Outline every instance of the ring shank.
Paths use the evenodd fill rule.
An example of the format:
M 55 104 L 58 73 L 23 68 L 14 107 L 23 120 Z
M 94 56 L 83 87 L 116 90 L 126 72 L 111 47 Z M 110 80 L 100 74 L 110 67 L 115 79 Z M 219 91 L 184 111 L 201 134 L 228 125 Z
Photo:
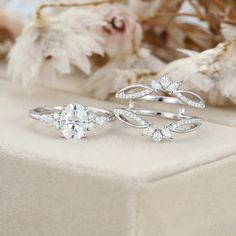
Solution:
M 202 121 L 199 117 L 183 115 L 183 114 L 174 113 L 158 111 L 146 110 L 138 109 L 134 109 L 136 110 L 131 110 L 136 114 L 142 116 L 160 117 L 163 118 L 167 119 L 176 120 L 177 123 L 182 121 L 185 120 L 197 120 L 197 122 L 196 123 L 192 123 L 188 129 L 184 128 L 186 129 L 180 130 L 182 129 L 172 128 L 171 130 L 177 133 L 187 133 L 193 131 L 198 128 L 201 125 Z M 172 124 L 173 126 L 173 123 Z
M 40 107 L 33 109 L 32 108 L 29 112 L 29 117 L 36 120 L 40 120 L 40 117 L 43 115 L 49 115 L 59 111 L 62 111 L 65 106 L 59 106 L 55 107 Z M 116 118 L 115 117 L 113 113 L 111 111 L 103 109 L 92 107 L 87 107 L 89 111 L 92 111 L 98 115 L 104 116 L 110 120 L 108 121 L 110 121 Z
M 54 113 L 55 112 L 61 111 L 63 107 L 61 106 L 57 106 L 59 107 L 40 107 L 32 109 L 29 112 L 29 117 L 36 120 L 40 120 L 40 117 L 43 115 L 49 115 Z
M 138 115 L 145 116 L 153 117 L 157 117 L 169 119 L 175 120 L 188 119 L 196 118 L 198 117 L 189 116 L 178 113 L 165 112 L 161 111 L 147 110 L 135 108 L 136 109 L 130 109 L 130 110 Z
M 148 101 L 155 102 L 161 102 L 171 104 L 178 104 L 183 105 L 185 104 L 178 99 L 174 97 L 161 96 L 155 95 L 146 95 L 145 97 L 141 97 L 134 100 Z

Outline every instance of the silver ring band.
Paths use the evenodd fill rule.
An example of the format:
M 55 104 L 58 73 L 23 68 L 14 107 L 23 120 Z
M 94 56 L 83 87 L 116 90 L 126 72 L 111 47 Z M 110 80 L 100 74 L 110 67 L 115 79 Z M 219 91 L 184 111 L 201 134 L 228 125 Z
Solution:
M 128 100 L 129 104 L 128 108 L 115 108 L 113 111 L 116 117 L 121 121 L 127 125 L 135 128 L 144 129 L 144 134 L 152 137 L 154 141 L 159 142 L 164 139 L 172 139 L 172 132 L 177 133 L 185 133 L 190 132 L 200 127 L 203 122 L 203 120 L 197 117 L 185 115 L 185 109 L 180 109 L 179 113 L 172 113 L 160 111 L 156 111 L 137 108 L 135 106 L 135 101 L 143 100 L 144 101 L 160 102 L 173 104 L 193 106 L 193 107 L 202 109 L 205 108 L 205 104 L 202 98 L 196 94 L 192 92 L 188 91 L 179 90 L 180 84 L 172 81 L 165 76 L 157 80 L 151 81 L 150 86 L 140 85 L 135 85 L 129 86 L 117 92 L 116 98 Z M 156 117 L 175 120 L 175 121 L 161 128 L 156 126 L 152 123 L 143 118 L 143 116 Z M 158 95 L 158 91 L 162 91 L 166 93 L 172 97 Z M 136 90 L 139 89 L 139 92 L 132 92 L 132 90 Z M 187 97 L 189 94 L 192 98 L 191 99 Z
M 37 120 L 39 120 L 41 119 L 42 115 L 48 115 L 52 114 L 56 112 L 62 111 L 66 106 L 59 106 L 57 107 L 41 107 L 35 108 L 30 110 L 29 113 L 30 118 Z M 92 111 L 98 115 L 103 116 L 107 118 L 107 121 L 112 121 L 115 119 L 114 114 L 110 111 L 103 109 L 96 108 L 92 107 L 88 107 L 87 106 L 88 110 Z
M 86 136 L 86 131 L 90 131 L 98 126 L 103 126 L 107 122 L 115 120 L 115 117 L 112 111 L 91 107 L 83 106 L 77 103 L 74 104 L 71 104 L 62 106 L 50 107 L 40 107 L 33 109 L 29 110 L 29 117 L 36 120 L 39 120 L 50 125 L 51 126 L 61 131 L 61 136 L 70 139 L 80 139 Z
M 179 90 L 179 88 L 182 83 L 172 82 L 168 77 L 164 76 L 157 80 L 153 80 L 150 82 L 150 86 L 142 85 L 133 85 L 126 87 L 122 89 L 116 93 L 116 98 L 121 99 L 130 100 L 128 101 L 140 100 L 157 102 L 161 102 L 173 104 L 179 104 L 191 106 L 198 108 L 205 108 L 205 104 L 203 99 L 200 96 L 193 92 L 189 91 Z M 170 95 L 171 97 L 157 95 L 160 91 L 164 92 Z M 129 92 L 136 89 L 141 89 L 141 91 L 132 93 Z M 189 95 L 193 97 L 193 99 L 188 98 L 186 95 Z

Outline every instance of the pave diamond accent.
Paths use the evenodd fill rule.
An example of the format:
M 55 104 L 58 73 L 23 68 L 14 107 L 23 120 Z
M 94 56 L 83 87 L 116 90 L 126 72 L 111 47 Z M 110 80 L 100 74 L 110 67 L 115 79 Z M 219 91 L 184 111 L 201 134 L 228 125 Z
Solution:
M 205 108 L 205 106 L 204 102 L 201 101 L 197 102 L 193 101 L 190 99 L 188 99 L 185 95 L 184 97 L 183 93 L 189 94 L 193 94 L 190 92 L 184 91 L 186 92 L 180 91 L 175 91 L 174 90 L 173 95 L 179 99 L 177 100 L 179 100 L 185 104 L 189 105 L 190 106 L 198 108 L 203 108 L 201 109 Z
M 131 126 L 135 125 L 136 126 L 138 125 L 136 124 L 135 124 L 129 120 L 133 120 L 137 122 L 139 126 L 143 128 L 143 127 L 147 127 L 148 126 L 148 122 L 139 115 L 136 114 L 132 111 L 127 110 L 123 109 L 114 109 L 113 111 L 116 117 L 121 120 L 125 123 Z
M 190 131 L 196 127 L 201 125 L 203 122 L 203 120 L 198 118 L 193 118 L 189 119 L 184 119 L 177 121 L 173 123 L 168 126 L 169 129 L 175 132 L 183 132 Z M 190 125 L 190 129 L 189 127 Z
M 121 99 L 131 100 L 132 99 L 136 99 L 147 96 L 153 92 L 153 89 L 150 88 L 146 86 L 142 85 L 132 85 L 134 86 L 125 87 L 127 88 L 123 89 L 116 93 L 116 98 Z M 142 89 L 142 91 L 138 92 L 129 92 L 134 89 Z

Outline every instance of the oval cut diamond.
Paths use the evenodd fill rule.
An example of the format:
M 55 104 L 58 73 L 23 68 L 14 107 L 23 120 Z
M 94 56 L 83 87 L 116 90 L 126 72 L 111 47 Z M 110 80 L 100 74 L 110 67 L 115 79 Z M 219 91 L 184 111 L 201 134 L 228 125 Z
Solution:
M 64 108 L 60 116 L 60 128 L 62 136 L 68 139 L 80 139 L 84 137 L 85 137 L 85 133 L 88 128 L 89 122 L 89 117 L 88 113 L 87 108 L 86 108 L 79 104 L 70 104 Z

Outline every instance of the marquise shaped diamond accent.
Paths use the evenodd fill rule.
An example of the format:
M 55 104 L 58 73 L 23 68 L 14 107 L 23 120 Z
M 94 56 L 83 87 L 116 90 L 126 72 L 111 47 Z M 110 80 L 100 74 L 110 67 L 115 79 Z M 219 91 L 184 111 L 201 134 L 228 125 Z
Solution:
M 170 78 L 166 76 L 162 76 L 162 77 L 156 80 L 152 80 L 150 86 L 151 84 L 151 86 L 154 90 L 156 92 L 160 91 L 164 91 L 168 93 L 173 93 L 173 92 L 178 90 L 181 84 L 181 83 L 176 82 L 172 82 Z

